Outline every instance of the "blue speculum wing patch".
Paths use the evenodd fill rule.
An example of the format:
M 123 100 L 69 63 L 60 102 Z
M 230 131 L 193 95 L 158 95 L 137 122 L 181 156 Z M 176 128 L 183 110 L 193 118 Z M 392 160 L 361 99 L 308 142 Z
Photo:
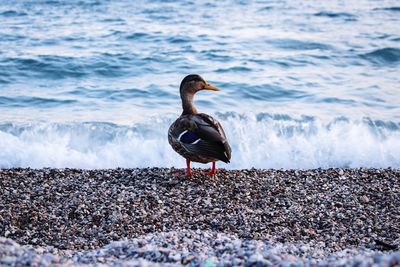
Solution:
M 192 143 L 200 139 L 199 138 L 194 132 L 186 131 L 188 132 L 185 133 L 180 137 L 180 141 L 184 143 Z

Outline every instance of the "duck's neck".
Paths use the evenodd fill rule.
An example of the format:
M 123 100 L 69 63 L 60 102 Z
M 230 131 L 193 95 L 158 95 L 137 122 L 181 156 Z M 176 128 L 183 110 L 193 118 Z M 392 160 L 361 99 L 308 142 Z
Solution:
M 181 96 L 182 101 L 182 105 L 183 111 L 182 115 L 192 114 L 196 114 L 198 113 L 193 103 L 194 94 L 192 93 L 187 93 Z

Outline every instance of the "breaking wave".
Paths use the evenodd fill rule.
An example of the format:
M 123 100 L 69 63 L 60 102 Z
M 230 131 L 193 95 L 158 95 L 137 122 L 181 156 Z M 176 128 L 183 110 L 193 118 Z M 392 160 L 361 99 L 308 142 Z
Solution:
M 376 120 L 365 118 L 355 121 L 340 117 L 326 122 L 314 117 L 304 116 L 294 118 L 287 115 L 279 115 L 266 113 L 252 114 L 223 113 L 216 116 L 224 126 L 233 150 L 231 164 L 218 163 L 222 167 L 232 169 L 251 168 L 308 168 L 349 167 L 400 167 L 400 123 Z M 174 118 L 152 119 L 152 123 L 141 123 L 128 126 L 101 122 L 67 123 L 32 123 L 28 124 L 6 123 L 0 125 L 0 167 L 67 167 L 90 168 L 139 167 L 184 167 L 184 160 L 172 150 L 167 141 L 167 131 Z M 194 165 L 200 167 L 204 165 Z

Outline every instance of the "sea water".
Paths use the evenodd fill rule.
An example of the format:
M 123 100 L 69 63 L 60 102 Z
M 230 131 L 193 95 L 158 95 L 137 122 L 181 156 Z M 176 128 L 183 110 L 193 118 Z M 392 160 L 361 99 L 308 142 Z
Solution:
M 167 142 L 167 128 L 182 113 L 178 85 L 187 74 L 198 73 L 210 83 L 220 88 L 220 92 L 203 91 L 196 94 L 195 103 L 199 111 L 215 116 L 223 126 L 233 150 L 231 164 L 217 164 L 226 168 L 400 167 L 400 2 L 387 0 L 283 1 L 163 1 L 159 0 L 137 1 L 60 1 L 52 0 L 12 1 L 2 0 L 0 4 L 0 167 L 69 167 L 92 168 L 135 167 L 184 167 L 184 159 L 174 152 Z

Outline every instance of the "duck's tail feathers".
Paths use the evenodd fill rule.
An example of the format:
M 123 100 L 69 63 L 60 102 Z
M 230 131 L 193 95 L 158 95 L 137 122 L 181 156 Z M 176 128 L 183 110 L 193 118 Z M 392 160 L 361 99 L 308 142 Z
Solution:
M 205 156 L 215 158 L 222 161 L 226 163 L 230 163 L 230 153 L 226 152 L 224 144 L 220 141 L 215 141 L 211 142 L 202 140 L 194 144 L 186 144 L 184 145 L 191 153 Z

